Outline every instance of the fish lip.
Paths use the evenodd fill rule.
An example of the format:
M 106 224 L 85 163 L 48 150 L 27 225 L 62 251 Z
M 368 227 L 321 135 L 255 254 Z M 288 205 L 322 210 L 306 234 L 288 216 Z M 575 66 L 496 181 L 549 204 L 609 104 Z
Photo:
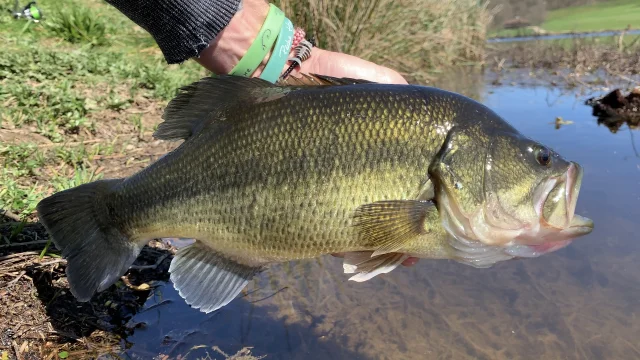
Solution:
M 578 197 L 581 187 L 583 175 L 583 170 L 581 166 L 575 162 L 571 162 L 566 171 L 560 176 L 549 178 L 541 183 L 538 187 L 539 197 L 535 204 L 535 209 L 539 216 L 541 225 L 548 228 L 566 229 L 583 226 L 590 221 L 593 228 L 593 222 L 589 219 L 575 214 Z M 565 222 L 564 226 L 559 226 L 549 223 L 545 218 L 543 212 L 544 205 L 548 200 L 551 193 L 558 182 L 564 183 L 565 191 L 564 198 L 566 209 Z
M 570 229 L 579 236 L 588 234 L 593 230 L 594 226 L 593 220 L 575 213 L 579 193 L 581 188 L 584 172 L 582 167 L 578 164 L 574 162 L 571 162 L 571 166 L 567 172 L 567 178 L 565 192 L 566 199 L 568 206 L 567 222 L 569 230 Z M 570 172 L 573 168 L 574 172 Z
M 580 215 L 575 214 L 570 223 L 569 228 L 573 232 L 577 232 L 581 234 L 581 235 L 585 235 L 593 231 L 594 226 L 594 222 L 590 219 Z
M 565 199 L 567 207 L 566 224 L 570 227 L 575 214 L 578 196 L 581 186 L 583 174 L 583 170 L 581 166 L 575 162 L 571 162 L 569 167 L 565 174 Z

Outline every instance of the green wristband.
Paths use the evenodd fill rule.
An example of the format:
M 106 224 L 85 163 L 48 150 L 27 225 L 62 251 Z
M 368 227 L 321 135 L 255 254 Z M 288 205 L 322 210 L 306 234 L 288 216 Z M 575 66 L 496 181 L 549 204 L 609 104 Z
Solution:
M 271 54 L 270 58 L 261 75 L 260 78 L 268 81 L 272 83 L 275 83 L 282 71 L 291 50 L 294 30 L 292 22 L 287 18 L 285 18 L 275 46 Z
M 230 75 L 236 75 L 248 77 L 255 71 L 272 47 L 282 26 L 285 17 L 284 12 L 274 5 L 270 3 L 270 9 L 263 25 L 252 44 L 237 65 L 231 70 Z

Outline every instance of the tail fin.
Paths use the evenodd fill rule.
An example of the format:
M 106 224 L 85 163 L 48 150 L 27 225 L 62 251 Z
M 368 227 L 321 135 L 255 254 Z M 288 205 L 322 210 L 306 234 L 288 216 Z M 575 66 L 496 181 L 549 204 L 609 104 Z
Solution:
M 117 281 L 128 269 L 140 252 L 141 246 L 131 241 L 113 225 L 109 218 L 109 211 L 104 201 L 105 195 L 123 180 L 119 179 L 96 181 L 60 192 L 42 200 L 37 207 L 40 220 L 52 238 L 53 242 L 67 260 L 66 272 L 72 294 L 81 302 L 89 301 L 94 294 L 104 290 Z

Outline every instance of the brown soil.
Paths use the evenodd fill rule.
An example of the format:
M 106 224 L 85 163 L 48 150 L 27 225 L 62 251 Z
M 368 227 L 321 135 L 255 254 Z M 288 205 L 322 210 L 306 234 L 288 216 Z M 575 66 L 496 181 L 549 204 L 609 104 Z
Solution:
M 138 269 L 132 269 L 115 285 L 94 297 L 89 303 L 79 303 L 69 291 L 65 275 L 66 260 L 57 257 L 58 253 L 53 244 L 45 256 L 39 256 L 46 245 L 46 233 L 39 223 L 22 224 L 0 218 L 0 237 L 10 240 L 10 244 L 0 245 L 0 320 L 0 358 L 15 359 L 57 359 L 66 352 L 71 359 L 95 358 L 99 354 L 116 354 L 123 344 L 122 338 L 130 332 L 127 322 L 142 306 L 156 282 L 168 280 L 167 270 L 175 248 L 154 240 L 144 249 L 134 266 L 145 266 Z

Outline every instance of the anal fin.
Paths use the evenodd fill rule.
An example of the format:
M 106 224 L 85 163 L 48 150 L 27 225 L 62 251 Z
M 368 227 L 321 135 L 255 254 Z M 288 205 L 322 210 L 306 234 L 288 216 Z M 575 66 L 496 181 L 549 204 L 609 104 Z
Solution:
M 226 305 L 233 300 L 255 275 L 260 272 L 263 268 L 249 266 L 238 263 L 209 248 L 200 242 L 180 249 L 171 263 L 169 271 L 171 280 L 179 293 L 189 305 L 206 313 L 214 311 Z
M 360 252 L 354 252 L 346 253 L 344 257 L 344 261 L 343 265 L 344 273 L 357 273 L 348 280 L 360 282 L 366 281 L 380 274 L 387 273 L 393 270 L 409 257 L 408 255 L 400 253 L 388 253 L 381 255 L 372 257 L 372 251 L 362 251 Z

